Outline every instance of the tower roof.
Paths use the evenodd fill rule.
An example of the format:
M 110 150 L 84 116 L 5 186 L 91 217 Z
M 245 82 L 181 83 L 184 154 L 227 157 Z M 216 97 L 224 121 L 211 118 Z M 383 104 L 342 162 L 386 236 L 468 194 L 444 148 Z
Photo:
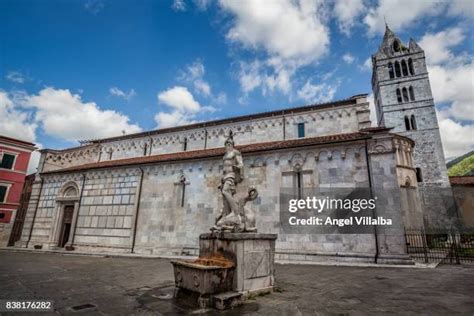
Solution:
M 411 38 L 408 47 L 405 46 L 401 40 L 397 36 L 390 28 L 386 23 L 385 25 L 385 32 L 383 37 L 382 42 L 377 52 L 372 56 L 378 59 L 392 57 L 401 54 L 412 53 L 418 51 L 423 51 L 414 40 Z

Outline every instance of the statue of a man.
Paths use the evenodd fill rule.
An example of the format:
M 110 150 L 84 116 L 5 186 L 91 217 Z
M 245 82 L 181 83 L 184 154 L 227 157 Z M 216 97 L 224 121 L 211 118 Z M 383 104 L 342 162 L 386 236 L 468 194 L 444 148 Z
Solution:
M 236 185 L 243 181 L 243 162 L 241 153 L 236 149 L 234 147 L 233 134 L 231 130 L 227 139 L 225 142 L 225 154 L 223 158 L 223 174 L 221 180 L 221 184 L 220 188 L 223 196 L 223 217 L 233 211 L 234 215 L 238 215 L 237 210 L 237 205 L 234 196 L 236 192 Z
M 231 130 L 228 137 L 225 142 L 225 153 L 223 159 L 223 171 L 221 179 L 221 183 L 218 187 L 222 194 L 223 198 L 223 207 L 220 214 L 216 219 L 216 225 L 210 230 L 219 230 L 239 232 L 246 231 L 256 232 L 254 214 L 246 214 L 245 205 L 248 201 L 252 201 L 258 196 L 258 192 L 253 186 L 248 189 L 248 195 L 237 199 L 236 192 L 237 185 L 243 181 L 244 176 L 243 161 L 241 154 L 234 146 L 233 134 Z

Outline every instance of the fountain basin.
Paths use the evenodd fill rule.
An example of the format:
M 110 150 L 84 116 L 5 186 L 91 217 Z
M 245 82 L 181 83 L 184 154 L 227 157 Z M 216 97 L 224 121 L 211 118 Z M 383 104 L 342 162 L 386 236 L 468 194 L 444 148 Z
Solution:
M 199 293 L 201 295 L 221 293 L 233 290 L 232 289 L 235 266 L 232 261 L 222 258 L 199 258 L 195 260 L 179 260 L 171 261 L 174 271 L 175 283 L 176 287 Z

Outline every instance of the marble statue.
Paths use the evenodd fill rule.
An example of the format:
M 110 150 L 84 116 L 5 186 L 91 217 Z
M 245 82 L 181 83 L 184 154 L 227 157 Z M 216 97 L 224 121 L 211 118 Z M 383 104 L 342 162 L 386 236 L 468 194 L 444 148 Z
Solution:
M 255 200 L 258 196 L 258 190 L 253 186 L 249 187 L 246 196 L 242 197 L 236 196 L 237 186 L 244 180 L 244 172 L 242 155 L 234 146 L 233 134 L 231 130 L 225 142 L 225 153 L 223 159 L 223 172 L 220 184 L 218 188 L 223 196 L 223 206 L 219 215 L 217 216 L 215 225 L 211 230 L 238 232 L 256 232 L 255 221 L 255 214 L 249 209 L 244 208 L 247 202 Z

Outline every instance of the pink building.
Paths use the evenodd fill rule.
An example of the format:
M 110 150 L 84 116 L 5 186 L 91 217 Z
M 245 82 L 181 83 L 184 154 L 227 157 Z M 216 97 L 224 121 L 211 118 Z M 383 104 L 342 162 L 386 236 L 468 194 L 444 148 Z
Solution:
M 0 246 L 6 246 L 20 202 L 20 199 L 31 154 L 36 148 L 35 144 L 12 138 L 0 135 Z

